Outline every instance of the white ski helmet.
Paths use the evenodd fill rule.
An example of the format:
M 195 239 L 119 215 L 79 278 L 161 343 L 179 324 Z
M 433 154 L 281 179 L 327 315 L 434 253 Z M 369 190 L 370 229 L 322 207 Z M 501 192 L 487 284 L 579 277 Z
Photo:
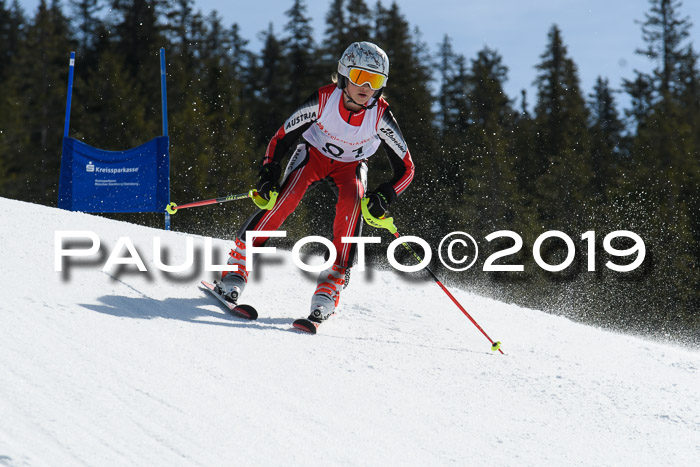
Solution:
M 370 84 L 370 87 L 376 91 L 375 96 L 378 98 L 388 79 L 389 69 L 389 60 L 386 54 L 381 48 L 374 44 L 366 41 L 361 42 L 354 42 L 348 47 L 342 55 L 338 63 L 338 86 L 343 90 L 347 85 L 348 80 L 360 86 L 366 83 Z

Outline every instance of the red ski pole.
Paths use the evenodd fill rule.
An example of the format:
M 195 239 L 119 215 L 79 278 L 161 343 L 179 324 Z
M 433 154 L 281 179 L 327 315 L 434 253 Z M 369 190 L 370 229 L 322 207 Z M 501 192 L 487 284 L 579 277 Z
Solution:
M 257 205 L 263 209 L 269 209 L 270 202 L 273 206 L 278 194 L 278 193 L 274 191 L 270 193 L 270 200 L 267 200 L 258 195 L 257 191 L 253 189 L 246 193 L 236 194 L 212 199 L 197 201 L 178 206 L 178 205 L 172 202 L 166 206 L 166 211 L 171 214 L 175 214 L 180 209 L 190 208 L 239 200 L 248 198 L 252 198 L 256 205 Z
M 173 202 L 167 205 L 166 211 L 171 214 L 175 214 L 177 210 L 182 209 L 215 204 L 231 201 L 243 199 L 251 197 L 251 192 L 239 194 L 226 196 L 212 199 L 196 201 L 179 206 Z
M 500 348 L 501 342 L 498 341 L 494 342 L 482 328 L 450 292 L 441 282 L 437 276 L 432 271 L 429 267 L 425 268 L 437 284 L 468 319 L 473 323 L 476 327 L 489 341 L 492 345 L 491 349 L 494 351 L 498 350 L 502 355 L 503 353 Z M 402 241 L 402 244 L 416 259 L 419 263 L 423 260 L 408 243 Z M 398 231 L 393 233 L 396 238 L 400 237 Z
M 502 342 L 498 341 L 494 342 L 475 320 L 441 282 L 428 266 L 426 269 L 438 285 L 460 310 L 475 326 L 488 340 L 492 345 L 490 349 L 494 351 L 498 350 L 502 354 L 504 353 L 500 348 Z M 367 207 L 368 203 L 368 198 L 363 198 L 361 205 L 363 216 L 366 222 L 376 228 L 384 228 L 390 231 L 396 238 L 401 238 L 393 222 L 393 218 L 384 218 L 378 219 L 371 215 Z M 414 257 L 419 263 L 423 260 L 408 243 L 402 241 L 402 244 Z

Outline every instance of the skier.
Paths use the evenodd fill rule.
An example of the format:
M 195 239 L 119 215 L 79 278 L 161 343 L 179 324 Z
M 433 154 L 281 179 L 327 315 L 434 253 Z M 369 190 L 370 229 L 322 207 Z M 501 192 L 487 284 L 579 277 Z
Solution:
M 320 88 L 287 119 L 270 141 L 263 159 L 256 188 L 261 199 L 256 204 L 262 208 L 249 217 L 239 230 L 227 264 L 238 266 L 238 271 L 222 273 L 222 281 L 217 283 L 218 291 L 231 303 L 238 303 L 247 283 L 245 234 L 249 231 L 276 230 L 294 210 L 309 187 L 322 181 L 326 181 L 337 195 L 332 241 L 338 253 L 334 265 L 319 274 L 316 289 L 312 297 L 309 320 L 318 325 L 335 312 L 342 290 L 347 284 L 356 253 L 356 245 L 341 242 L 341 237 L 361 236 L 361 201 L 366 195 L 369 214 L 377 218 L 383 217 L 388 208 L 409 185 L 414 175 L 414 165 L 406 143 L 386 101 L 381 96 L 388 78 L 389 61 L 385 52 L 375 44 L 368 42 L 355 42 L 346 49 L 339 61 L 334 83 Z M 375 153 L 380 145 L 384 147 L 393 169 L 393 178 L 367 194 L 367 159 Z M 300 136 L 303 140 L 297 146 L 287 165 L 281 182 L 281 161 Z M 262 246 L 269 238 L 259 237 L 254 240 L 254 246 Z

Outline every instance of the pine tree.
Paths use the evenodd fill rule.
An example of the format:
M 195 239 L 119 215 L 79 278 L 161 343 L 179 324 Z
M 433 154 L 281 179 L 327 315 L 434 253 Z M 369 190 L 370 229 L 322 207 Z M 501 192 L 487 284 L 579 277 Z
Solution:
M 99 18 L 98 13 L 103 9 L 104 5 L 100 4 L 100 0 L 70 0 L 70 4 L 74 12 L 73 16 L 77 31 L 76 37 L 78 44 L 78 48 L 77 53 L 84 58 L 88 57 L 94 59 L 95 48 L 99 42 L 99 37 L 104 31 L 104 22 Z
M 371 11 L 364 0 L 355 1 L 333 0 L 330 5 L 325 17 L 326 25 L 323 42 L 319 49 L 320 60 L 319 64 L 322 70 L 336 70 L 339 58 L 349 45 L 354 42 L 373 40 L 373 24 L 374 20 Z
M 176 0 L 165 13 L 167 20 L 163 33 L 170 45 L 166 50 L 168 81 L 168 102 L 169 112 L 175 115 L 186 111 L 191 105 L 195 85 L 201 73 L 205 71 L 204 66 L 199 56 L 199 45 L 204 41 L 205 31 L 204 21 L 201 11 L 195 11 L 193 7 L 194 0 Z M 173 130 L 178 131 L 176 125 Z
M 686 146 L 689 162 L 686 166 L 688 171 L 688 175 L 682 190 L 681 195 L 688 216 L 689 229 L 692 252 L 688 259 L 688 265 L 693 271 L 697 271 L 697 266 L 700 262 L 700 214 L 700 194 L 698 190 L 700 183 L 700 130 L 700 76 L 700 71 L 698 67 L 698 55 L 691 44 L 687 49 L 687 53 L 682 62 L 679 74 L 683 83 L 683 93 L 680 98 L 684 104 L 683 108 L 682 121 L 686 123 L 682 130 L 688 133 L 685 138 Z M 695 283 L 687 283 L 688 296 L 685 300 L 688 312 L 686 318 L 688 327 L 692 329 L 700 326 L 700 294 L 700 278 L 696 272 Z
M 682 66 L 688 55 L 684 41 L 689 37 L 690 22 L 687 17 L 681 18 L 679 10 L 683 3 L 679 0 L 649 0 L 651 7 L 642 24 L 642 37 L 646 47 L 635 52 L 646 57 L 657 64 L 650 74 L 635 71 L 636 77 L 634 81 L 625 80 L 624 87 L 633 99 L 633 107 L 630 115 L 635 119 L 637 130 L 634 152 L 642 162 L 644 177 L 675 166 L 684 158 L 679 150 L 668 150 L 677 147 L 678 138 L 671 134 L 676 122 L 672 121 L 679 116 L 680 108 L 684 107 L 683 96 L 685 92 L 684 80 L 681 74 Z M 668 127 L 668 131 L 663 131 L 662 127 Z
M 418 129 L 424 120 L 432 121 L 431 103 L 432 99 L 428 88 L 429 76 L 427 65 L 418 61 L 418 47 L 412 36 L 410 27 L 395 2 L 386 10 L 379 5 L 378 16 L 375 22 L 376 26 L 375 35 L 378 45 L 387 53 L 390 63 L 390 73 L 386 91 L 391 100 L 392 107 L 397 115 L 401 115 L 402 127 L 406 127 L 405 132 L 410 135 L 412 128 Z M 418 108 L 421 112 L 407 111 Z M 406 108 L 407 112 L 402 112 L 402 108 Z
M 272 23 L 270 23 L 268 30 L 260 34 L 263 44 L 263 48 L 254 67 L 254 72 L 250 75 L 255 77 L 256 85 L 256 107 L 253 111 L 252 117 L 259 137 L 259 143 L 265 145 L 283 123 L 293 110 L 289 104 L 287 97 L 290 84 L 283 51 L 283 44 L 277 39 Z
M 303 102 L 323 81 L 319 77 L 321 71 L 315 61 L 315 45 L 313 39 L 313 31 L 310 18 L 305 16 L 307 8 L 303 0 L 294 0 L 292 7 L 285 12 L 289 19 L 284 29 L 288 33 L 284 40 L 284 46 L 285 64 L 288 68 L 285 76 L 290 76 L 290 86 L 287 95 L 287 108 L 295 108 Z
M 364 0 L 353 0 L 347 2 L 346 7 L 347 11 L 348 25 L 347 36 L 346 40 L 347 42 L 346 46 L 353 42 L 371 41 L 372 24 L 371 11 Z
M 145 102 L 150 102 L 149 98 L 159 92 L 160 84 L 158 62 L 158 52 L 163 42 L 159 18 L 162 0 L 111 0 L 111 8 L 114 13 L 112 28 L 114 32 L 114 47 L 116 52 L 122 59 L 130 78 L 141 83 L 144 94 L 143 98 Z M 149 106 L 149 113 L 154 119 L 158 114 L 160 105 L 153 107 Z
M 686 154 L 694 154 L 696 157 L 689 157 L 690 162 L 687 166 L 689 177 L 685 186 L 685 192 L 683 197 L 688 201 L 688 213 L 700 212 L 700 197 L 695 187 L 700 186 L 700 131 L 697 131 L 700 127 L 700 70 L 698 64 L 699 57 L 691 44 L 682 60 L 679 72 L 679 77 L 681 81 L 682 92 L 679 97 L 682 103 L 681 121 L 682 125 L 681 129 L 685 134 L 684 138 Z M 691 216 L 691 223 L 698 247 L 698 256 L 700 259 L 700 216 Z
M 17 0 L 14 0 L 9 9 L 4 0 L 0 0 L 0 83 L 5 91 L 0 99 L 0 191 L 7 196 L 17 195 L 23 175 L 22 171 L 21 158 L 12 144 L 20 140 L 19 135 L 10 132 L 12 128 L 20 128 L 20 116 L 10 110 L 16 107 L 16 96 L 10 87 L 8 81 L 13 64 L 19 53 L 21 45 L 25 39 L 26 18 Z
M 0 83 L 6 78 L 7 72 L 10 68 L 13 60 L 17 55 L 20 43 L 23 37 L 23 26 L 26 21 L 24 14 L 16 0 L 15 0 L 11 6 L 7 6 L 6 0 L 0 0 Z
M 326 28 L 324 32 L 324 39 L 319 51 L 322 65 L 334 70 L 333 65 L 336 64 L 339 58 L 346 48 L 351 42 L 349 39 L 349 26 L 347 22 L 345 10 L 345 0 L 333 0 L 330 4 L 328 11 L 325 16 Z
M 609 86 L 609 80 L 598 77 L 589 101 L 591 119 L 590 124 L 590 129 L 592 141 L 591 152 L 593 175 L 593 187 L 596 195 L 605 201 L 609 191 L 614 188 L 615 174 L 619 168 L 619 162 L 622 156 L 622 135 L 624 127 L 619 117 L 612 91 Z
M 3 156 L 9 176 L 15 180 L 14 184 L 8 187 L 8 195 L 43 203 L 56 203 L 57 176 L 60 165 L 59 155 L 63 132 L 68 64 L 68 52 L 71 48 L 68 21 L 63 14 L 57 1 L 53 1 L 50 6 L 41 0 L 34 17 L 26 29 L 26 35 L 19 45 L 18 52 L 7 79 L 6 93 L 11 97 L 7 109 L 8 115 L 3 116 L 5 122 L 3 130 L 6 134 L 7 153 Z
M 511 101 L 504 92 L 504 84 L 507 79 L 507 67 L 503 66 L 501 55 L 487 47 L 479 51 L 476 58 L 472 60 L 467 82 L 467 102 L 469 127 L 466 136 L 469 146 L 469 156 L 472 162 L 472 174 L 470 178 L 470 198 L 467 204 L 475 230 L 485 234 L 508 227 L 513 228 L 519 201 L 515 167 L 515 159 L 509 146 L 509 137 L 513 128 L 514 112 Z
M 568 227 L 572 230 L 579 230 L 581 219 L 576 213 L 591 196 L 590 182 L 592 175 L 587 128 L 587 111 L 580 87 L 577 68 L 573 60 L 569 58 L 558 27 L 554 24 L 548 34 L 548 41 L 545 52 L 541 56 L 542 60 L 537 66 L 539 73 L 535 82 L 538 90 L 537 103 L 535 107 L 535 123 L 538 134 L 536 159 L 531 163 L 531 188 L 537 192 L 539 217 L 549 226 Z
M 378 16 L 375 20 L 376 27 L 375 34 L 376 42 L 388 55 L 390 62 L 390 75 L 387 83 L 386 94 L 394 112 L 398 117 L 407 140 L 412 147 L 420 147 L 424 144 L 429 144 L 429 140 L 432 136 L 431 126 L 433 121 L 432 104 L 432 98 L 429 88 L 430 75 L 428 70 L 429 64 L 419 61 L 419 57 L 421 45 L 416 43 L 412 36 L 410 27 L 400 10 L 395 1 L 387 10 L 378 5 Z M 414 110 L 420 108 L 420 113 Z
M 533 195 L 531 177 L 534 161 L 539 160 L 537 148 L 537 134 L 535 121 L 528 108 L 526 89 L 521 89 L 519 112 L 514 114 L 510 142 L 517 184 L 517 192 L 519 193 L 518 212 L 519 219 L 517 225 L 525 238 L 534 238 L 542 232 L 537 216 L 537 197 Z
M 647 48 L 636 50 L 637 53 L 657 62 L 657 67 L 653 72 L 653 77 L 660 96 L 672 95 L 677 96 L 679 93 L 677 76 L 684 52 L 682 45 L 683 41 L 688 38 L 691 25 L 688 17 L 681 18 L 678 11 L 682 5 L 682 0 L 649 0 L 651 7 L 649 12 L 645 14 L 645 21 L 642 25 L 642 36 Z
M 241 79 L 250 67 L 253 59 L 252 54 L 247 48 L 249 41 L 243 38 L 240 33 L 240 26 L 234 22 L 229 31 L 229 37 L 227 42 L 229 46 L 230 65 L 233 73 Z
M 440 71 L 440 87 L 438 97 L 437 127 L 440 134 L 439 158 L 441 162 L 436 168 L 437 179 L 441 181 L 441 194 L 444 198 L 453 200 L 452 205 L 460 207 L 466 193 L 467 181 L 471 167 L 467 149 L 468 111 L 467 93 L 468 83 L 468 71 L 465 57 L 454 52 L 450 38 L 446 35 L 439 47 L 435 68 Z M 452 216 L 460 210 L 446 209 L 446 215 Z
M 642 36 L 646 47 L 636 52 L 650 58 L 656 65 L 651 74 L 636 73 L 636 81 L 624 83 L 634 99 L 643 94 L 644 103 L 635 114 L 637 118 L 637 132 L 632 153 L 640 169 L 637 178 L 633 183 L 654 191 L 664 200 L 663 204 L 668 216 L 687 200 L 680 192 L 687 184 L 696 164 L 688 155 L 700 150 L 694 143 L 697 139 L 697 130 L 688 125 L 693 113 L 685 110 L 693 107 L 693 89 L 697 89 L 697 69 L 691 47 L 684 44 L 689 34 L 690 23 L 688 18 L 681 18 L 679 10 L 682 3 L 678 0 L 650 0 L 651 7 L 642 26 Z
M 229 192 L 236 185 L 240 191 L 251 187 L 251 151 L 255 148 L 254 139 L 249 130 L 250 125 L 241 100 L 242 91 L 241 58 L 245 53 L 245 42 L 238 34 L 238 27 L 225 28 L 218 13 L 214 10 L 203 19 L 200 12 L 192 13 L 189 2 L 182 2 L 176 10 L 171 12 L 171 17 L 180 18 L 175 29 L 175 50 L 179 51 L 174 60 L 181 68 L 176 71 L 175 90 L 175 94 L 182 103 L 171 110 L 171 121 L 179 123 L 170 131 L 171 144 L 172 197 L 191 199 L 220 196 Z M 203 225 L 212 225 L 216 219 L 216 211 L 204 210 L 188 215 L 188 227 L 200 233 Z M 185 63 L 191 63 L 190 68 L 183 68 Z
M 625 214 L 643 212 L 645 216 L 637 231 L 647 243 L 647 248 L 655 252 L 654 275 L 643 282 L 645 290 L 657 290 L 663 300 L 653 300 L 646 307 L 654 320 L 661 326 L 676 326 L 700 322 L 700 314 L 690 312 L 700 304 L 700 275 L 696 266 L 700 258 L 697 213 L 699 206 L 697 191 L 700 152 L 697 133 L 697 117 L 693 118 L 693 89 L 697 89 L 697 59 L 692 52 L 692 45 L 688 44 L 690 21 L 680 13 L 681 2 L 677 0 L 650 0 L 650 9 L 642 23 L 642 38 L 646 46 L 636 51 L 654 62 L 654 69 L 648 74 L 635 71 L 635 80 L 625 81 L 625 88 L 634 101 L 631 115 L 635 118 L 636 129 L 626 167 L 628 196 L 619 200 Z
M 192 35 L 195 22 L 200 22 L 201 15 L 199 12 L 195 12 L 193 6 L 195 0 L 176 0 L 170 4 L 168 9 L 165 14 L 167 21 L 163 29 L 163 33 L 171 45 L 170 49 L 167 51 L 170 57 L 178 57 L 178 60 L 186 69 L 191 70 L 194 65 L 194 58 L 192 48 Z
M 416 175 L 410 189 L 410 202 L 397 203 L 396 213 L 423 230 L 426 239 L 433 235 L 439 234 L 438 217 L 425 218 L 424 213 L 436 206 L 428 200 L 438 195 L 437 191 L 443 187 L 436 181 L 437 165 L 431 163 L 429 155 L 439 153 L 433 125 L 434 119 L 432 107 L 433 99 L 429 86 L 431 76 L 429 72 L 430 63 L 420 59 L 425 55 L 425 45 L 420 43 L 413 37 L 411 29 L 395 1 L 387 10 L 378 2 L 375 11 L 375 30 L 373 35 L 375 43 L 387 53 L 390 63 L 389 77 L 384 95 L 390 105 L 417 165 Z M 370 186 L 386 179 L 389 169 L 385 158 L 373 158 L 370 173 Z
M 255 54 L 248 49 L 248 40 L 243 38 L 240 34 L 240 28 L 237 24 L 233 24 L 229 30 L 228 37 L 229 56 L 228 63 L 231 75 L 234 77 L 235 83 L 239 90 L 239 99 L 242 107 L 248 116 L 252 115 L 252 111 L 257 105 L 257 94 L 258 86 L 255 68 L 256 60 Z
M 250 121 L 245 102 L 240 98 L 243 93 L 242 72 L 244 68 L 240 62 L 246 54 L 240 37 L 224 35 L 224 32 L 212 27 L 208 34 L 208 42 L 212 48 L 211 55 L 210 73 L 214 71 L 208 82 L 203 83 L 208 94 L 209 109 L 208 114 L 208 124 L 211 129 L 212 163 L 206 170 L 210 173 L 209 185 L 217 188 L 217 192 L 223 192 L 233 180 L 239 181 L 246 178 L 247 173 L 252 177 L 256 173 L 260 158 L 249 131 Z M 232 177 L 230 170 L 231 165 L 240 168 L 243 173 Z M 236 63 L 230 61 L 231 53 L 237 54 Z M 251 184 L 241 186 L 242 191 Z M 213 26 L 217 21 L 209 20 Z
M 436 122 L 444 137 L 446 131 L 453 121 L 455 112 L 454 101 L 456 101 L 455 90 L 453 85 L 456 72 L 456 56 L 452 44 L 452 39 L 447 35 L 445 35 L 442 42 L 438 46 L 437 59 L 435 65 L 440 74 L 440 88 L 438 98 L 439 110 L 436 116 Z
M 90 145 L 109 150 L 122 150 L 140 145 L 161 133 L 161 119 L 147 118 L 146 105 L 160 106 L 159 96 L 148 95 L 149 102 L 144 102 L 142 89 L 139 82 L 132 80 L 123 58 L 114 51 L 106 51 L 99 59 L 94 69 L 84 70 L 80 68 L 80 62 L 76 63 L 79 77 L 74 84 L 73 111 L 71 136 L 83 140 Z M 159 65 L 154 59 L 151 66 L 155 68 Z
M 519 187 L 520 191 L 528 194 L 523 201 L 528 207 L 534 206 L 536 202 L 536 198 L 531 195 L 536 178 L 540 173 L 540 167 L 535 161 L 541 161 L 537 148 L 537 133 L 534 120 L 528 109 L 527 98 L 527 91 L 522 88 L 521 93 L 520 113 L 515 118 L 513 137 L 513 142 L 516 154 L 516 169 Z
M 638 73 L 636 77 L 633 81 L 627 80 L 623 80 L 623 89 L 629 94 L 631 108 L 625 110 L 625 114 L 630 124 L 635 126 L 635 133 L 637 133 L 645 127 L 647 123 L 647 117 L 652 110 L 654 104 L 653 87 L 651 79 L 648 75 Z
M 210 124 L 211 95 L 207 87 L 216 82 L 217 70 L 216 50 L 207 50 L 211 32 L 201 11 L 194 12 L 191 1 L 180 1 L 175 9 L 167 14 L 175 20 L 170 23 L 174 28 L 168 33 L 174 38 L 168 73 L 172 78 L 168 86 L 169 102 L 169 122 L 176 122 L 169 131 L 171 146 L 170 154 L 171 182 L 171 198 L 176 199 L 198 199 L 208 197 L 221 196 L 210 187 L 210 171 L 215 171 L 219 167 L 212 164 L 212 158 L 215 153 L 212 142 L 212 128 Z M 188 214 L 188 229 L 199 232 L 195 225 L 202 223 L 212 213 L 205 211 Z M 212 18 L 217 22 L 217 15 Z

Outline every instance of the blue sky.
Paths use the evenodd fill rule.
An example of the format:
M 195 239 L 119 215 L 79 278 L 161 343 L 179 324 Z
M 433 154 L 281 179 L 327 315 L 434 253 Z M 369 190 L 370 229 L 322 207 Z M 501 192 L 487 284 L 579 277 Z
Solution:
M 429 0 L 398 1 L 400 9 L 411 26 L 420 29 L 422 40 L 435 52 L 445 33 L 452 38 L 455 50 L 471 60 L 484 45 L 496 50 L 503 56 L 503 62 L 509 69 L 506 91 L 510 97 L 519 97 L 521 88 L 527 89 L 530 107 L 534 103 L 535 91 L 531 84 L 537 74 L 534 68 L 545 48 L 547 33 L 553 23 L 559 26 L 569 53 L 578 66 L 584 93 L 590 93 L 597 76 L 608 77 L 613 88 L 621 88 L 622 78 L 633 78 L 635 69 L 649 71 L 653 65 L 649 60 L 634 53 L 635 49 L 643 47 L 640 25 L 634 20 L 642 20 L 649 7 L 649 0 Z M 237 22 L 245 38 L 249 39 L 251 48 L 257 51 L 260 45 L 258 34 L 272 22 L 277 32 L 282 33 L 286 19 L 284 13 L 292 4 L 294 0 L 195 0 L 195 7 L 205 14 L 217 9 L 226 26 Z M 322 39 L 329 0 L 306 0 L 307 13 L 313 20 L 314 36 L 318 42 Z M 700 0 L 684 0 L 681 13 L 692 20 L 691 38 L 696 48 L 700 50 Z M 28 13 L 33 12 L 39 0 L 20 0 Z M 627 101 L 623 95 L 618 97 L 619 104 L 626 105 Z M 376 0 L 365 0 L 371 8 L 376 4 Z M 391 1 L 383 0 L 382 4 L 387 7 Z

